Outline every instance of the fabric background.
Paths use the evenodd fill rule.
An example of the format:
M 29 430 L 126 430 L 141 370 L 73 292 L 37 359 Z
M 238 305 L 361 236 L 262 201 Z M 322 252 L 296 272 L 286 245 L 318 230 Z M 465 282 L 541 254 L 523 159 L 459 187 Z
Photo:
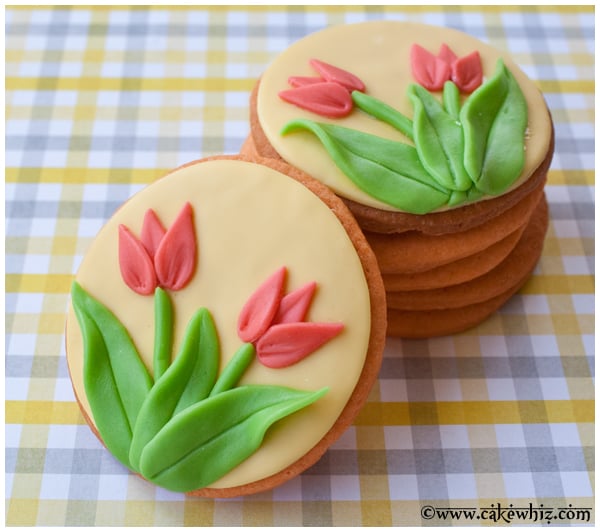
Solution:
M 5 312 L 6 334 L 5 383 L 5 515 L 6 525 L 54 526 L 75 525 L 297 525 L 370 525 L 506 524 L 507 513 L 488 519 L 428 514 L 426 507 L 464 509 L 530 508 L 530 513 L 509 521 L 530 524 L 580 524 L 594 521 L 594 46 L 594 7 L 560 6 L 425 7 L 393 6 L 131 7 L 43 6 L 5 8 L 5 194 Z M 479 327 L 459 335 L 420 341 L 389 340 L 379 380 L 355 423 L 312 469 L 272 492 L 231 500 L 194 499 L 158 489 L 129 473 L 104 450 L 84 422 L 75 403 L 65 359 L 63 333 L 70 283 L 93 236 L 124 200 L 172 168 L 201 156 L 237 152 L 248 133 L 248 96 L 254 82 L 274 56 L 298 38 L 327 26 L 380 18 L 411 20 L 454 27 L 508 51 L 545 94 L 556 127 L 556 150 L 547 188 L 551 219 L 543 256 L 532 279 L 508 304 Z M 554 514 L 533 513 L 534 508 L 552 510 Z

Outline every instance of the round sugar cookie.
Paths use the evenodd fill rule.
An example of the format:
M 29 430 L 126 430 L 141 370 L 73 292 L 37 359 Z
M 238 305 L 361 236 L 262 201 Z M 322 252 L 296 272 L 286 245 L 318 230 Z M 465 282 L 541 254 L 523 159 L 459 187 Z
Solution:
M 233 497 L 272 489 L 312 466 L 353 421 L 377 377 L 385 341 L 386 323 L 385 292 L 375 257 L 347 207 L 329 189 L 295 169 L 274 161 L 249 161 L 240 156 L 219 156 L 192 162 L 174 170 L 128 199 L 101 229 L 88 250 L 75 277 L 66 328 L 67 361 L 76 398 L 87 423 L 112 454 L 127 468 L 164 489 L 207 497 Z
M 429 234 L 465 231 L 501 214 L 531 192 L 544 178 L 553 153 L 553 125 L 548 109 L 540 91 L 507 54 L 488 45 L 471 36 L 449 28 L 406 22 L 384 20 L 328 27 L 298 40 L 276 57 L 259 78 L 250 98 L 251 138 L 245 148 L 262 156 L 285 160 L 328 185 L 343 198 L 365 231 L 388 233 L 416 230 Z
M 486 301 L 496 297 L 510 290 L 515 286 L 521 284 L 534 268 L 541 254 L 548 223 L 548 209 L 546 200 L 544 195 L 539 202 L 518 243 L 503 261 L 487 273 L 460 284 L 427 290 L 405 291 L 392 291 L 387 293 L 387 300 L 388 308 L 413 311 L 447 309 L 458 308 Z

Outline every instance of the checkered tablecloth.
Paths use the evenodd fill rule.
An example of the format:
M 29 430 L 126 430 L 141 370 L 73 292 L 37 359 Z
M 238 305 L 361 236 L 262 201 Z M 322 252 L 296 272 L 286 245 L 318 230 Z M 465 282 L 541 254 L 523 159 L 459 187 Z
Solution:
M 594 7 L 405 7 L 396 6 L 130 7 L 40 6 L 6 8 L 5 277 L 5 519 L 7 525 L 259 525 L 403 525 L 586 524 L 594 521 Z M 503 309 L 477 328 L 455 336 L 419 341 L 389 340 L 379 380 L 355 423 L 312 469 L 272 492 L 231 500 L 195 499 L 158 489 L 127 472 L 101 446 L 82 419 L 74 400 L 65 360 L 63 331 L 71 279 L 96 232 L 124 200 L 171 168 L 206 155 L 237 152 L 248 132 L 248 95 L 255 81 L 273 57 L 296 39 L 329 25 L 380 18 L 411 20 L 456 27 L 509 52 L 544 92 L 556 125 L 556 152 L 546 188 L 552 217 L 544 253 L 531 281 Z

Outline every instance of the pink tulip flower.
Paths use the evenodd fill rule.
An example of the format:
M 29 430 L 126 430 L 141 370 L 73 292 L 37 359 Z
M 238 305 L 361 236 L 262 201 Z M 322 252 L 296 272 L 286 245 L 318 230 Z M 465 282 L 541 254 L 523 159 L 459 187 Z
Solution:
M 442 91 L 445 82 L 450 80 L 454 82 L 462 93 L 470 93 L 480 86 L 483 80 L 483 75 L 480 54 L 476 51 L 460 58 L 444 43 L 436 56 L 416 43 L 411 48 L 411 65 L 413 74 L 418 83 L 430 91 Z
M 192 277 L 196 263 L 196 241 L 193 223 L 193 214 L 191 205 L 186 203 L 169 229 L 165 230 L 154 211 L 150 209 L 145 213 L 140 239 L 135 236 L 129 228 L 122 224 L 119 227 L 119 264 L 123 280 L 132 290 L 142 295 L 151 295 L 158 286 L 175 291 L 182 289 Z
M 321 323 L 304 321 L 312 300 L 316 287 L 316 282 L 308 283 L 292 292 L 284 295 L 284 286 L 287 269 L 283 266 L 261 284 L 249 298 L 241 310 L 238 321 L 238 335 L 243 341 L 255 344 L 257 357 L 262 364 L 270 368 L 282 368 L 299 362 L 341 332 L 344 327 L 342 323 Z

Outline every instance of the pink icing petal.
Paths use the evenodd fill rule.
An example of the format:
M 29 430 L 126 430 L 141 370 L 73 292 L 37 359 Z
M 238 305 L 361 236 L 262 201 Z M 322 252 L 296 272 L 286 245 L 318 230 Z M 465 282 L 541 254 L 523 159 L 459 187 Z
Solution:
M 365 91 L 365 85 L 357 76 L 347 71 L 324 62 L 317 59 L 311 59 L 309 62 L 312 67 L 327 81 L 337 83 L 345 88 L 349 91 L 357 90 L 363 92 Z
M 419 45 L 413 44 L 411 48 L 411 61 L 412 71 L 417 82 L 427 89 L 433 91 L 437 91 L 442 89 L 445 82 L 450 79 L 451 68 L 448 63 L 423 48 Z
M 119 264 L 123 280 L 129 287 L 137 293 L 143 295 L 148 295 L 152 294 L 157 286 L 157 281 L 152 261 L 145 248 L 141 242 L 133 235 L 127 227 L 121 224 L 119 228 L 118 251 L 119 249 Z
M 289 85 L 296 88 L 297 87 L 314 84 L 317 83 L 321 83 L 325 81 L 322 77 L 298 76 L 289 76 L 288 81 Z
M 156 272 L 160 285 L 165 288 L 173 290 L 179 290 L 185 286 L 191 278 L 196 265 L 196 242 L 193 221 L 193 213 L 190 203 L 186 203 L 164 236 L 155 254 L 154 263 Z
M 320 82 L 299 87 L 292 89 L 279 92 L 280 98 L 301 108 L 319 115 L 332 118 L 339 118 L 347 115 L 352 111 L 353 103 L 350 93 L 339 84 L 330 82 Z
M 270 368 L 283 368 L 296 363 L 303 359 L 331 339 L 339 334 L 344 328 L 343 324 L 337 323 L 323 323 L 302 322 L 298 323 L 284 323 L 271 326 L 256 344 L 257 357 L 262 364 Z
M 277 313 L 273 320 L 273 324 L 283 323 L 298 322 L 303 322 L 310 306 L 316 287 L 316 282 L 311 282 L 284 296 L 280 303 Z
M 153 258 L 166 232 L 156 214 L 152 209 L 148 209 L 145 214 L 141 232 L 141 241 L 148 253 Z
M 283 287 L 287 269 L 283 266 L 261 284 L 258 288 L 249 298 L 243 307 L 239 315 L 237 329 L 239 338 L 245 342 L 255 342 L 269 327 L 277 311 L 283 295 Z
M 451 79 L 463 93 L 471 93 L 482 84 L 483 78 L 483 73 L 479 52 L 475 51 L 470 54 L 458 59 L 452 64 Z
M 442 44 L 438 53 L 438 58 L 442 60 L 451 65 L 458 58 L 454 52 L 445 44 Z

